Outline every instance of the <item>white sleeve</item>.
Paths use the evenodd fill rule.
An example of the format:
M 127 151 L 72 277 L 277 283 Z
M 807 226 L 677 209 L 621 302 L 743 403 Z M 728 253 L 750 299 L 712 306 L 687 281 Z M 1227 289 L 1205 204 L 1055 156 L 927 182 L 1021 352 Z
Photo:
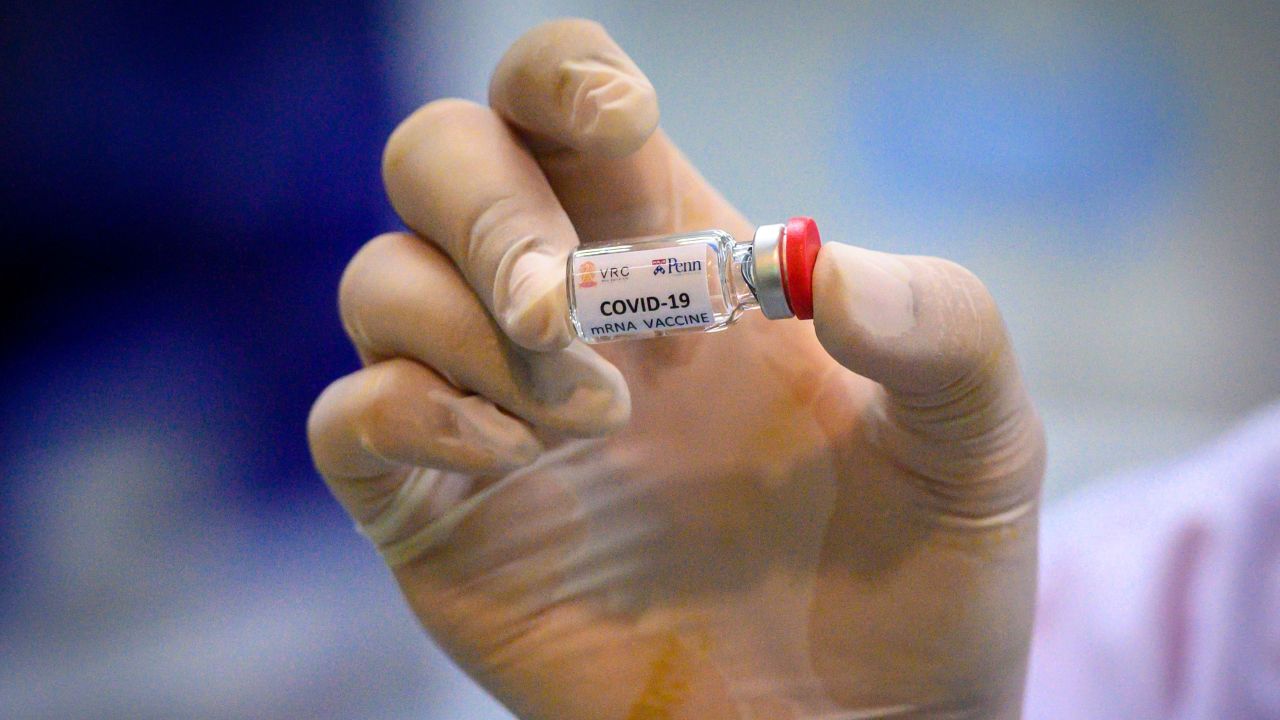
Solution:
M 1025 708 L 1028 720 L 1071 719 L 1280 719 L 1280 406 L 1276 406 L 1211 446 L 1177 464 L 1153 469 L 1096 486 L 1046 513 L 1043 524 L 1039 600 Z

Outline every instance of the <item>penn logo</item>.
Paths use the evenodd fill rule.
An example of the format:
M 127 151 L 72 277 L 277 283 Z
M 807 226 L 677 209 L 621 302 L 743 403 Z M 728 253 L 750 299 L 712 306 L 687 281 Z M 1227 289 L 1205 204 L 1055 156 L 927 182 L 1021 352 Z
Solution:
M 703 268 L 703 262 L 699 260 L 681 261 L 675 258 L 669 258 L 653 259 L 651 262 L 653 275 L 680 274 L 691 272 L 701 272 Z

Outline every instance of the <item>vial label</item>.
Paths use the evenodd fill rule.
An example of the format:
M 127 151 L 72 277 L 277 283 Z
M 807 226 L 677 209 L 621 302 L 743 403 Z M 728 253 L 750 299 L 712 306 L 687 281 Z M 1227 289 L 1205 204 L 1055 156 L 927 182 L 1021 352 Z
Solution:
M 636 335 L 651 335 L 657 332 L 704 327 L 715 323 L 708 283 L 708 254 L 705 244 L 696 243 L 643 250 L 585 256 L 578 260 L 574 270 L 576 317 L 582 336 L 587 339 Z

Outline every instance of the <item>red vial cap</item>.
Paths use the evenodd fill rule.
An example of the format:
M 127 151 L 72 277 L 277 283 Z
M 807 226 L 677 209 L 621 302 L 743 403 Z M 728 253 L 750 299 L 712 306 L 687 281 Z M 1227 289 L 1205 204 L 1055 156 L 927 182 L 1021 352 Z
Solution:
M 799 319 L 811 319 L 813 315 L 812 286 L 813 269 L 822 242 L 815 221 L 808 217 L 794 217 L 787 221 L 781 249 L 783 288 L 794 316 Z

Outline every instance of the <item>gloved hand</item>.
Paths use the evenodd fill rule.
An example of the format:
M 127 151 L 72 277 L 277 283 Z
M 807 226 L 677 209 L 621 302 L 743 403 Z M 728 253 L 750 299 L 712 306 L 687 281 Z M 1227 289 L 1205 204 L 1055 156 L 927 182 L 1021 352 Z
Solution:
M 821 249 L 814 272 L 814 322 L 766 320 L 756 312 L 725 332 L 589 347 L 571 339 L 564 290 L 566 254 L 579 242 L 716 227 L 750 238 L 752 227 L 704 181 L 659 129 L 654 89 L 626 55 L 593 23 L 571 20 L 535 27 L 509 50 L 494 73 L 488 107 L 457 100 L 433 101 L 402 122 L 385 147 L 384 174 L 390 200 L 411 231 L 376 237 L 353 258 L 340 287 L 341 317 L 366 366 L 330 386 L 316 402 L 308 427 L 315 461 L 334 493 L 382 553 L 423 626 L 458 663 L 519 717 L 547 719 L 1017 717 L 1033 607 L 1038 497 L 1044 454 L 1041 426 L 1022 386 L 1001 319 L 989 294 L 968 271 L 940 259 L 889 255 L 832 242 Z

